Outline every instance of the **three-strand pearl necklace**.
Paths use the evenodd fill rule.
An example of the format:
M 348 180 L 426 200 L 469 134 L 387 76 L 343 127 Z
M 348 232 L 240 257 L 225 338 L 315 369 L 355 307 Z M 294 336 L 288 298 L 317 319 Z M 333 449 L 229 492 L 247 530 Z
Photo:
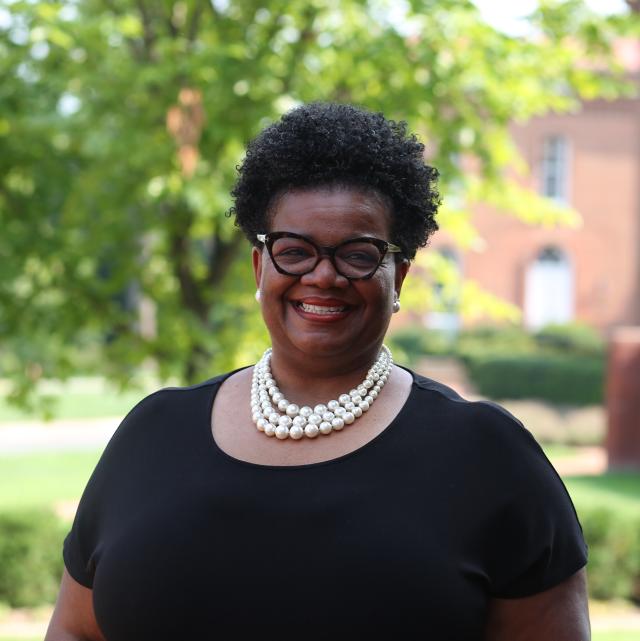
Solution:
M 342 430 L 344 426 L 352 423 L 369 409 L 388 379 L 393 363 L 391 352 L 384 344 L 377 359 L 369 370 L 363 382 L 348 393 L 340 395 L 337 400 L 331 400 L 324 404 L 319 404 L 314 407 L 306 406 L 301 407 L 288 401 L 278 388 L 270 370 L 271 348 L 267 349 L 254 368 L 251 395 L 251 406 L 252 418 L 258 429 L 268 436 L 275 436 L 279 439 L 291 438 L 297 440 L 304 436 L 314 438 L 321 434 L 327 435 L 334 431 Z

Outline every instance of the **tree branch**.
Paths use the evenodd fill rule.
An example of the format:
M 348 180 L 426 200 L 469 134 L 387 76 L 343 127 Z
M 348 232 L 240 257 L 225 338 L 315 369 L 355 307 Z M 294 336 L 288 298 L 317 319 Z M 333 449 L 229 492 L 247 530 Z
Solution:
M 204 7 L 208 4 L 211 5 L 211 2 L 207 0 L 196 0 L 196 4 L 192 12 L 191 17 L 188 23 L 186 36 L 189 43 L 193 43 L 198 33 L 201 18 Z
M 143 0 L 136 0 L 136 5 L 140 14 L 143 28 L 143 32 L 144 48 L 147 59 L 150 60 L 153 58 L 153 46 L 156 40 L 156 35 L 154 29 L 153 30 L 152 18 Z
M 213 244 L 214 245 L 209 257 L 208 270 L 206 282 L 209 287 L 216 287 L 221 285 L 231 266 L 243 239 L 241 232 L 236 231 L 230 240 L 226 242 L 222 242 L 219 238 L 214 237 Z
M 167 226 L 169 245 L 169 254 L 172 260 L 173 272 L 179 283 L 181 301 L 188 309 L 192 311 L 202 320 L 206 320 L 208 308 L 201 294 L 200 288 L 189 263 L 190 240 L 189 235 L 194 219 L 193 213 L 184 205 L 179 209 L 166 204 L 163 208 L 168 222 Z

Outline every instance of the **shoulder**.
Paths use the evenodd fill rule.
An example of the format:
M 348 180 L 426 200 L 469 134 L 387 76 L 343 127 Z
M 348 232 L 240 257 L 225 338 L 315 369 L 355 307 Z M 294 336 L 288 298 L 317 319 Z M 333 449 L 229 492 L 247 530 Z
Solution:
M 471 428 L 477 428 L 494 429 L 499 432 L 503 430 L 528 433 L 521 421 L 505 408 L 497 403 L 486 399 L 470 400 L 463 397 L 452 388 L 437 381 L 421 375 L 405 367 L 413 377 L 413 383 L 423 403 L 428 406 L 431 411 L 436 411 L 439 418 L 446 417 L 448 426 L 450 427 L 460 421 Z
M 245 368 L 241 368 L 218 375 L 199 383 L 187 386 L 172 386 L 159 389 L 142 398 L 125 416 L 111 439 L 110 446 L 114 446 L 124 439 L 135 439 L 138 435 L 143 439 L 152 429 L 154 437 L 158 436 L 164 428 L 179 425 L 184 425 L 194 418 L 199 417 L 203 410 L 210 407 L 217 390 L 227 379 Z
M 509 471 L 515 474 L 536 468 L 555 475 L 552 467 L 542 449 L 531 433 L 519 419 L 499 404 L 485 399 L 477 400 L 465 399 L 453 389 L 435 380 L 411 372 L 414 379 L 414 397 L 418 400 L 413 418 L 424 426 L 425 431 L 437 435 L 441 443 L 448 442 L 463 460 L 472 459 L 474 464 L 491 466 L 496 470 Z

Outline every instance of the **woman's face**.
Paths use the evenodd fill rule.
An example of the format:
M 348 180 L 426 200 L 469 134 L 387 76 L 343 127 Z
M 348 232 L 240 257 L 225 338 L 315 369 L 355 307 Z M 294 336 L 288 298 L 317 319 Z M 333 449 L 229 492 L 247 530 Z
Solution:
M 374 359 L 390 321 L 395 293 L 399 294 L 409 266 L 406 261 L 396 263 L 393 254 L 388 254 L 373 276 L 366 280 L 350 280 L 337 273 L 328 257 L 323 257 L 313 271 L 301 276 L 290 276 L 279 273 L 275 268 L 266 248 L 253 249 L 253 262 L 256 280 L 261 293 L 261 305 L 264 319 L 271 336 L 274 352 L 295 358 L 328 356 L 340 357 L 340 363 Z M 270 232 L 285 231 L 307 236 L 320 246 L 333 246 L 350 239 L 366 236 L 390 241 L 390 217 L 383 200 L 356 189 L 327 188 L 291 191 L 279 197 L 271 217 Z

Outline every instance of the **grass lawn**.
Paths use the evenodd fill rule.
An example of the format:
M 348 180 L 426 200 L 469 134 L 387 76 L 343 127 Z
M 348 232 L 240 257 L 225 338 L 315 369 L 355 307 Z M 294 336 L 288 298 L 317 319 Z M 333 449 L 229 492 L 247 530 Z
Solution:
M 565 459 L 580 455 L 582 451 L 582 447 L 558 444 L 541 444 L 541 446 L 548 458 L 553 462 L 554 459 Z
M 629 516 L 640 517 L 640 473 L 621 473 L 609 473 L 597 476 L 576 476 L 563 479 L 578 511 L 582 505 L 607 507 L 612 510 L 622 512 Z
M 122 417 L 139 401 L 149 393 L 167 385 L 162 384 L 148 380 L 140 381 L 140 388 L 123 392 L 119 392 L 100 378 L 72 378 L 64 383 L 51 381 L 43 383 L 41 387 L 44 394 L 57 400 L 54 411 L 55 419 Z M 41 419 L 41 417 L 26 413 L 8 404 L 6 400 L 6 393 L 7 385 L 6 381 L 0 381 L 0 422 Z
M 57 502 L 78 500 L 100 455 L 100 451 L 64 452 L 38 453 L 0 456 L 0 510 L 10 508 L 28 508 L 54 506 Z

